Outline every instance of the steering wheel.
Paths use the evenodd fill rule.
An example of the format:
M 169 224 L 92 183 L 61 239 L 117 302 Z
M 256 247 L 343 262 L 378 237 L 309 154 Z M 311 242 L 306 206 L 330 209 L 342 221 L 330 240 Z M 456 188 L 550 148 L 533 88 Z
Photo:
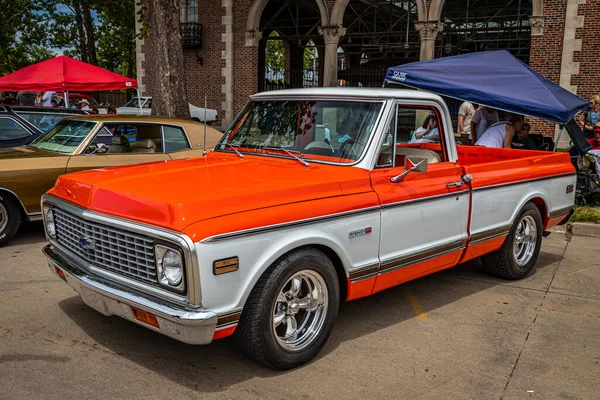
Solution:
M 350 159 L 357 160 L 363 150 L 366 143 L 357 139 L 349 139 L 344 141 L 340 148 L 340 158 L 345 158 Z M 363 145 L 359 152 L 356 151 L 358 146 L 353 146 L 356 144 Z

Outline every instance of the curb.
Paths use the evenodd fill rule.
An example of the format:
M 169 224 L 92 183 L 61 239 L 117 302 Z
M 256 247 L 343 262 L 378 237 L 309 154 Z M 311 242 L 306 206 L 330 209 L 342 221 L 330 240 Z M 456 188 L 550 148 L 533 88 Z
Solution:
M 551 231 L 559 233 L 563 233 L 570 236 L 600 237 L 600 224 L 591 223 L 575 222 L 568 222 L 567 224 L 560 226 L 551 227 Z

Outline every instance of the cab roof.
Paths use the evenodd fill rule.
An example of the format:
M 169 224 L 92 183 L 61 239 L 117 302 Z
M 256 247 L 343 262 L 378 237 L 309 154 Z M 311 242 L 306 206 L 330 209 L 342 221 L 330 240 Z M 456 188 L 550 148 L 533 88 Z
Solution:
M 337 87 L 324 87 L 320 88 L 288 89 L 262 92 L 251 96 L 251 100 L 259 100 L 276 98 L 281 97 L 341 97 L 348 97 L 382 99 L 392 99 L 396 98 L 420 100 L 427 100 L 442 101 L 441 96 L 427 92 L 406 89 L 386 88 L 359 88 Z
M 203 124 L 192 120 L 178 119 L 166 117 L 138 115 L 114 114 L 90 114 L 88 115 L 69 116 L 68 119 L 73 119 L 85 121 L 102 122 L 120 122 L 143 123 L 153 123 L 176 124 L 188 124 L 192 125 L 203 126 Z

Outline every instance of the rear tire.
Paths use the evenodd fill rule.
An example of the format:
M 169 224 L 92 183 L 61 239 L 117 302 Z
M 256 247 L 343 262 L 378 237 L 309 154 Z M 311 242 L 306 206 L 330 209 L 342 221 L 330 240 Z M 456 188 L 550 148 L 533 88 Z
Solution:
M 543 230 L 542 218 L 538 209 L 533 203 L 527 203 L 520 211 L 505 241 L 500 249 L 496 251 L 485 255 L 481 257 L 484 270 L 489 274 L 498 277 L 511 280 L 522 279 L 528 275 L 537 261 L 541 245 Z
M 317 355 L 326 342 L 332 330 L 338 312 L 340 291 L 337 273 L 330 259 L 319 250 L 307 248 L 292 253 L 278 260 L 261 277 L 254 288 L 245 306 L 235 334 L 238 343 L 247 355 L 264 366 L 277 369 L 291 369 L 306 363 Z
M 0 247 L 9 242 L 15 236 L 20 224 L 20 211 L 18 205 L 11 199 L 0 193 Z

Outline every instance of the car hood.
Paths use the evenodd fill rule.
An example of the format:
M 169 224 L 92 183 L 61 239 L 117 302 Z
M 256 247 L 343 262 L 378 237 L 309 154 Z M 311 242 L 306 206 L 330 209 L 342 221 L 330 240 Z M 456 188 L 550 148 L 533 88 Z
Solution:
M 5 148 L 0 150 L 0 160 L 9 160 L 18 158 L 20 159 L 42 157 L 52 157 L 65 156 L 65 154 L 57 153 L 39 149 L 32 147 L 14 147 L 10 148 Z
M 323 209 L 315 210 L 305 207 L 307 201 L 364 193 L 369 195 L 359 204 L 341 201 L 335 201 L 335 209 L 328 205 L 327 214 L 375 205 L 378 201 L 371 189 L 368 171 L 356 167 L 328 165 L 313 163 L 308 168 L 295 160 L 272 157 L 248 155 L 242 160 L 234 154 L 210 152 L 206 157 L 86 171 L 61 176 L 49 193 L 91 210 L 179 231 L 192 224 L 219 217 L 259 209 L 266 209 L 281 212 L 270 208 L 288 204 L 303 204 L 304 215 L 281 215 L 274 220 L 280 222 L 296 218 L 317 216 L 323 213 Z M 262 219 L 273 220 L 271 214 Z

